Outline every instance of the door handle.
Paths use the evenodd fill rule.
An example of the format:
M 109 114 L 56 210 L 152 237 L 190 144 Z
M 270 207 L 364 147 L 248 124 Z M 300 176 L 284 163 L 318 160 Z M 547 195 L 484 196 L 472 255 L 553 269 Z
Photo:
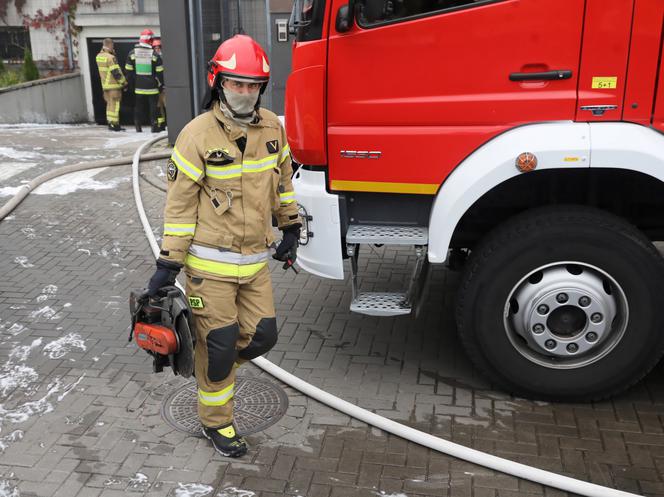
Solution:
M 510 81 L 522 81 L 545 80 L 559 80 L 570 79 L 573 73 L 572 70 L 551 70 L 553 71 L 535 72 L 526 72 L 528 73 L 518 72 L 510 73 L 509 77 Z

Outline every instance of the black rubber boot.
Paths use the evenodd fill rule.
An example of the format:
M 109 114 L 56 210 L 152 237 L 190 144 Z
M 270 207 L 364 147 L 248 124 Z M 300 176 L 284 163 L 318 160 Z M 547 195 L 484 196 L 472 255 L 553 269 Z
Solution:
M 135 128 L 137 133 L 143 132 L 142 131 L 142 127 L 140 125 L 136 125 Z
M 121 131 L 125 131 L 125 128 L 121 127 L 122 126 L 118 123 L 114 124 L 109 127 L 114 131 L 118 132 Z
M 211 441 L 214 448 L 217 452 L 226 457 L 236 458 L 245 455 L 247 451 L 247 444 L 243 437 L 237 435 L 232 424 L 217 428 L 202 427 L 203 435 Z

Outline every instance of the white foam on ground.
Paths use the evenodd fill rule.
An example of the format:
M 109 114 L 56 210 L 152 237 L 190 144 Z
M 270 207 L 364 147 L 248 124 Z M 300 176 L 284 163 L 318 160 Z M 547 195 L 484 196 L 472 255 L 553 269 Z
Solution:
M 35 267 L 34 266 L 33 264 L 29 263 L 28 258 L 24 256 L 19 256 L 14 259 L 14 263 L 16 263 L 20 265 L 25 268 Z
M 0 147 L 0 156 L 4 156 L 12 159 L 16 159 L 20 160 L 22 159 L 27 160 L 40 158 L 43 154 L 27 151 L 23 151 L 10 147 Z
M 14 364 L 18 362 L 25 362 L 27 359 L 32 349 L 34 349 L 40 346 L 42 342 L 42 338 L 41 337 L 32 341 L 31 345 L 19 346 L 15 347 L 10 353 L 9 358 L 7 365 Z
M 149 137 L 149 135 L 142 133 L 136 133 L 135 131 L 131 131 L 127 130 L 127 132 L 119 134 L 107 139 L 103 147 L 106 149 L 116 148 L 124 144 L 130 144 L 136 142 L 146 141 Z
M 75 348 L 78 348 L 85 351 L 86 347 L 83 340 L 79 334 L 75 333 L 69 333 L 69 334 L 46 345 L 43 350 L 43 354 L 48 354 L 49 358 L 54 359 L 59 359 Z
M 36 310 L 29 314 L 29 318 L 36 319 L 42 318 L 50 320 L 54 319 L 58 319 L 62 316 L 49 306 L 45 306 L 37 310 Z
M 98 181 L 93 179 L 94 176 L 107 168 L 97 169 L 77 172 L 58 177 L 41 185 L 32 192 L 36 194 L 47 195 L 65 195 L 80 190 L 104 190 L 116 188 L 120 183 L 129 181 L 130 177 L 123 177 L 105 181 Z M 2 194 L 2 190 L 0 190 L 0 195 Z
M 37 165 L 37 163 L 31 162 L 32 163 L 22 162 L 2 162 L 0 165 L 0 182 L 5 181 L 12 177 L 21 173 Z
M 20 497 L 20 493 L 17 487 L 13 485 L 7 480 L 0 480 L 0 497 Z
M 38 375 L 33 368 L 23 365 L 15 365 L 13 366 L 5 366 L 0 373 L 0 396 L 5 397 L 11 392 L 18 388 L 26 391 L 30 384 L 38 380 Z
M 191 483 L 185 484 L 178 482 L 178 488 L 175 489 L 175 497 L 201 497 L 209 495 L 214 489 L 210 486 L 196 483 Z
M 256 494 L 251 491 L 239 489 L 235 487 L 226 487 L 222 491 L 218 493 L 216 497 L 252 497 Z
M 9 335 L 13 337 L 20 334 L 28 328 L 18 323 L 13 323 L 10 327 L 6 329 L 7 324 L 0 324 L 0 334 Z
M 21 430 L 16 430 L 5 436 L 0 438 L 0 453 L 4 452 L 4 450 L 8 447 L 11 442 L 20 441 L 23 437 L 25 433 Z

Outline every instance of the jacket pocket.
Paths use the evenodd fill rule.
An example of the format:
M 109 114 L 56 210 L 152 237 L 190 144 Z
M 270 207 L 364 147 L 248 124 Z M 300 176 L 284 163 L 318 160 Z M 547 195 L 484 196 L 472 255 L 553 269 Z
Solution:
M 208 230 L 203 228 L 197 227 L 194 238 L 194 242 L 199 242 L 210 246 L 230 249 L 233 244 L 233 236 L 229 234 L 215 231 Z

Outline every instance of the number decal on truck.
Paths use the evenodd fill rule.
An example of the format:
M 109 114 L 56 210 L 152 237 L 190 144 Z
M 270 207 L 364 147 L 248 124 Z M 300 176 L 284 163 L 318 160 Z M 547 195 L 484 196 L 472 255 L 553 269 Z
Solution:
M 617 77 L 592 77 L 592 89 L 617 89 Z

